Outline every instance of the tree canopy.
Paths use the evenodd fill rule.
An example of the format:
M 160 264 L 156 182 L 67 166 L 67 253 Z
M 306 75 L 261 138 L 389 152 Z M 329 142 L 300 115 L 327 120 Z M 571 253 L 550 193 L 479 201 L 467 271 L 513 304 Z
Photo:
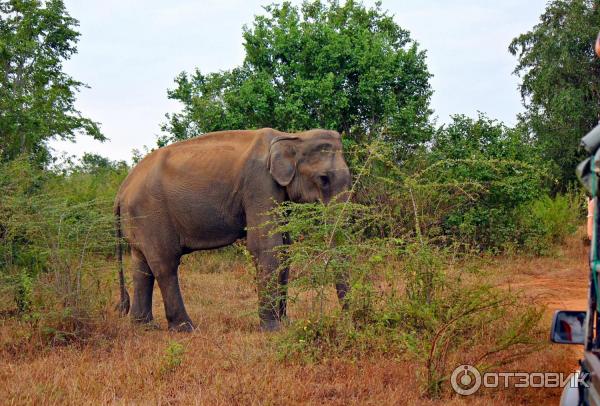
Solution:
M 402 148 L 410 147 L 428 140 L 431 134 L 429 101 L 431 92 L 425 54 L 411 38 L 408 32 L 397 25 L 391 16 L 382 10 L 380 3 L 369 9 L 354 1 L 350 0 L 341 6 L 337 1 L 305 1 L 300 7 L 292 6 L 289 2 L 265 7 L 266 15 L 256 17 L 252 25 L 244 28 L 243 36 L 246 55 L 242 66 L 223 72 L 204 74 L 197 69 L 191 74 L 183 72 L 175 79 L 177 87 L 168 91 L 168 97 L 183 103 L 183 111 L 169 115 L 162 129 L 169 134 L 159 139 L 159 145 L 212 131 L 226 129 L 272 127 L 285 131 L 293 131 L 319 127 L 336 130 L 355 141 L 380 137 Z
M 558 181 L 557 188 L 564 188 L 574 177 L 574 168 L 581 157 L 578 147 L 580 138 L 595 125 L 600 117 L 600 61 L 594 56 L 593 45 L 600 26 L 600 2 L 596 0 L 554 0 L 549 2 L 537 25 L 532 30 L 513 39 L 508 50 L 520 60 L 514 72 L 523 78 L 520 88 L 526 112 L 521 116 L 521 120 L 535 137 L 545 158 L 553 164 L 554 174 Z
M 79 35 L 76 29 L 78 22 L 68 14 L 62 0 L 0 0 L 0 160 L 10 160 L 21 154 L 31 154 L 40 163 L 48 162 L 49 157 L 46 142 L 52 139 L 73 139 L 77 133 L 87 134 L 99 140 L 105 140 L 97 123 L 88 118 L 83 117 L 75 107 L 75 95 L 79 88 L 85 85 L 63 72 L 62 63 L 76 53 L 76 45 Z

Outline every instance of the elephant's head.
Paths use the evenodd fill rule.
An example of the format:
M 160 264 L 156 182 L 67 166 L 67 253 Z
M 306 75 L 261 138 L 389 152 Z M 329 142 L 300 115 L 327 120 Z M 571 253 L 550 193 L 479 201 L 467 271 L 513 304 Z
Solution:
M 303 133 L 278 136 L 271 141 L 268 165 L 271 175 L 277 183 L 286 189 L 289 200 L 296 202 L 315 202 L 319 200 L 327 203 L 334 197 L 348 190 L 351 182 L 350 172 L 343 156 L 341 138 L 338 132 L 323 130 L 313 130 Z

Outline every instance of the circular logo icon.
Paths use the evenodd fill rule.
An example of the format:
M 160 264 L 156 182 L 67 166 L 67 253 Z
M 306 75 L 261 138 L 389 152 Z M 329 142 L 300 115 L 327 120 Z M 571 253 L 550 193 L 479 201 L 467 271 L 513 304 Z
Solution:
M 451 376 L 451 384 L 454 391 L 463 396 L 468 396 L 473 394 L 481 387 L 482 380 L 480 372 L 474 367 L 470 365 L 461 365 L 455 368 Z

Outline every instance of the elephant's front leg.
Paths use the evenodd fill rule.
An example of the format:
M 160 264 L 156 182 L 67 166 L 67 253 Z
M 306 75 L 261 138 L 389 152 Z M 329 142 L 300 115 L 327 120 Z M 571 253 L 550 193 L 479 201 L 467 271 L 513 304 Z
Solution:
M 279 269 L 280 262 L 277 255 L 276 248 L 284 243 L 280 234 L 269 235 L 265 230 L 260 228 L 250 230 L 248 234 L 248 248 L 254 257 L 257 268 L 257 280 L 258 300 L 260 324 L 261 329 L 265 331 L 272 331 L 280 329 L 281 319 L 284 315 L 286 290 L 282 288 L 281 282 L 287 281 L 287 271 Z

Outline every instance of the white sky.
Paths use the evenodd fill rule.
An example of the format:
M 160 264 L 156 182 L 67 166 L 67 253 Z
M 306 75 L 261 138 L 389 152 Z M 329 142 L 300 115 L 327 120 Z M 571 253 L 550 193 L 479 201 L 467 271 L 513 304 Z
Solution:
M 255 15 L 263 12 L 261 6 L 273 2 L 269 0 L 173 0 L 169 1 L 151 0 L 65 0 L 66 5 L 71 15 L 79 20 L 81 36 L 77 54 L 64 65 L 66 71 L 92 88 L 80 91 L 77 105 L 84 115 L 100 123 L 104 133 L 110 140 L 103 143 L 97 142 L 88 137 L 79 137 L 76 143 L 54 141 L 50 145 L 58 152 L 80 155 L 84 152 L 93 152 L 115 159 L 130 160 L 132 149 L 155 145 L 160 123 L 165 121 L 164 114 L 179 110 L 179 104 L 167 99 L 166 90 L 174 86 L 173 79 L 182 70 L 190 71 L 198 66 L 204 73 L 229 69 L 240 64 L 243 60 L 242 25 L 251 24 Z M 517 60 L 506 50 L 512 38 L 533 28 L 545 8 L 545 0 L 411 0 L 399 1 L 383 0 L 382 7 L 395 16 L 395 21 L 411 32 L 411 36 L 426 50 L 429 70 L 434 76 L 431 81 L 433 90 L 432 105 L 439 123 L 448 122 L 450 115 L 459 113 L 475 116 L 478 109 L 512 126 L 522 107 L 517 87 L 520 80 L 512 74 Z

